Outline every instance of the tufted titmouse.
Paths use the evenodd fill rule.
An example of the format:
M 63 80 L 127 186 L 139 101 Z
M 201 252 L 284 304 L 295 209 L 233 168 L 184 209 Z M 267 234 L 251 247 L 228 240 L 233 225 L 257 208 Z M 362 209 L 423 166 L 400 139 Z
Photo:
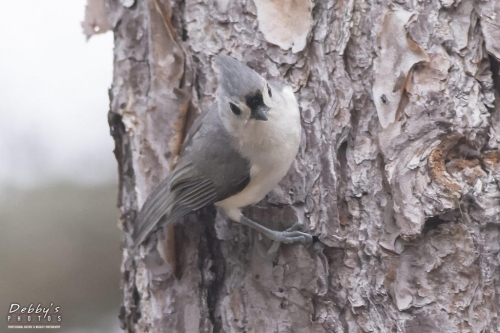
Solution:
M 164 223 L 158 227 L 170 225 L 187 214 L 208 205 L 213 204 L 221 208 L 230 219 L 255 229 L 276 242 L 309 244 L 312 240 L 311 235 L 298 231 L 293 227 L 286 231 L 277 231 L 271 230 L 243 216 L 240 209 L 259 201 L 278 184 L 288 171 L 298 151 L 301 134 L 300 114 L 294 93 L 290 87 L 268 82 L 258 74 L 238 61 L 228 56 L 219 55 L 215 58 L 219 81 L 215 104 L 195 121 L 184 141 L 178 162 L 171 175 L 160 183 L 146 201 L 137 217 L 133 236 L 134 250 L 145 240 L 163 218 Z

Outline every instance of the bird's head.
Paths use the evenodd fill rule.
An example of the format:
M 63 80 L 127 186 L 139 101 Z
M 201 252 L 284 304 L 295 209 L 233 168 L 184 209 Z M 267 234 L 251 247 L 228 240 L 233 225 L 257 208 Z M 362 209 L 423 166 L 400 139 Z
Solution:
M 286 117 L 286 109 L 291 102 L 297 104 L 291 88 L 277 83 L 268 82 L 260 75 L 234 58 L 224 55 L 218 55 L 215 59 L 215 63 L 219 81 L 217 91 L 217 99 L 219 108 L 219 112 L 226 128 L 230 131 L 240 131 L 246 126 L 259 126 L 271 123 L 279 117 Z

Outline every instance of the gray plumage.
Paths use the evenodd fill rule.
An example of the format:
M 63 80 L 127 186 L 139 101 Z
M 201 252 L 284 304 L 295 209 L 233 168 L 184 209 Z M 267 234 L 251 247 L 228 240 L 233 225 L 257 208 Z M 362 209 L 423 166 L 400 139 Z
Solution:
M 275 186 L 288 170 L 297 152 L 300 139 L 300 118 L 296 101 L 292 91 L 289 87 L 266 82 L 261 76 L 231 57 L 225 56 L 216 56 L 216 63 L 219 76 L 219 84 L 217 92 L 217 102 L 193 124 L 183 144 L 178 162 L 172 174 L 158 185 L 146 201 L 137 217 L 133 234 L 134 250 L 143 242 L 162 219 L 162 227 L 172 224 L 187 214 L 214 203 L 223 209 L 229 218 L 258 230 L 276 241 L 309 243 L 312 236 L 298 231 L 282 232 L 272 231 L 242 216 L 240 208 L 260 200 Z
M 144 204 L 136 220 L 137 230 L 134 234 L 135 248 L 142 243 L 163 216 L 167 215 L 163 226 L 173 223 L 185 215 L 206 206 L 227 198 L 243 189 L 248 183 L 250 179 L 250 166 L 249 161 L 241 156 L 233 147 L 228 133 L 222 124 L 218 110 L 217 103 L 211 107 L 207 113 L 199 118 L 199 123 L 192 126 L 194 132 L 187 135 L 177 166 L 171 175 L 159 184 Z

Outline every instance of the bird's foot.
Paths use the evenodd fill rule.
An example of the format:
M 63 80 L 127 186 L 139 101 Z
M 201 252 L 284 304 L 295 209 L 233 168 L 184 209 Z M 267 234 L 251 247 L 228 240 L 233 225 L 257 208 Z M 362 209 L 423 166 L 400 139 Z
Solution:
M 277 231 L 269 229 L 256 222 L 249 219 L 242 215 L 239 222 L 258 231 L 269 238 L 275 242 L 273 244 L 267 254 L 277 253 L 276 252 L 279 248 L 279 243 L 284 243 L 289 244 L 298 242 L 306 246 L 312 243 L 312 236 L 306 233 L 296 230 L 301 228 L 303 224 L 297 223 L 291 227 L 284 231 Z
M 269 237 L 269 238 L 273 239 L 273 244 L 266 253 L 270 256 L 275 256 L 280 248 L 281 243 L 292 243 L 299 242 L 305 246 L 306 246 L 312 243 L 312 236 L 306 233 L 297 230 L 302 228 L 304 224 L 297 223 L 292 226 L 284 231 L 280 232 L 274 230 L 273 233 L 277 238 Z

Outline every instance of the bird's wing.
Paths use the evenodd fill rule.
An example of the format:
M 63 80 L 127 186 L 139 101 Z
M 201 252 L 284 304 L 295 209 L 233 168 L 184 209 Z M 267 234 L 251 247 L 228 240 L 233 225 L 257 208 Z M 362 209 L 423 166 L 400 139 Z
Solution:
M 241 191 L 248 183 L 250 179 L 250 165 L 248 160 L 243 157 L 233 148 L 231 138 L 223 126 L 215 105 L 196 125 L 196 132 L 187 136 L 187 144 L 183 149 L 178 163 L 171 176 L 161 182 L 147 199 L 137 217 L 133 237 L 135 250 L 156 227 L 159 221 L 165 216 L 164 226 L 171 224 L 187 214 L 208 205 L 225 199 Z
M 214 112 L 212 107 L 209 109 L 203 112 L 195 119 L 184 139 L 183 143 L 181 147 L 180 154 L 184 153 L 185 148 L 189 146 L 191 144 L 192 140 L 196 133 L 198 133 L 198 132 L 202 125 L 206 117 L 210 112 Z

